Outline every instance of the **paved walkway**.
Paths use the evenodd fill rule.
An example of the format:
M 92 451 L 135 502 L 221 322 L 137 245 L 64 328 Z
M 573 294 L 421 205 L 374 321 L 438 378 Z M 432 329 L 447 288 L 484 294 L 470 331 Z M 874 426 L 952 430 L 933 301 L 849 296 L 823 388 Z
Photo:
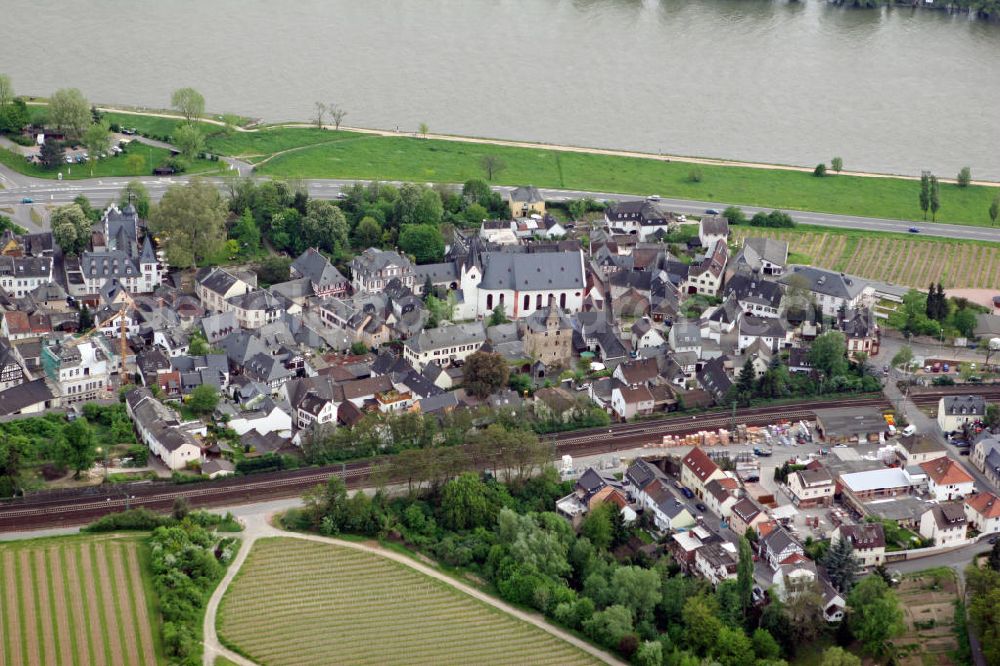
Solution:
M 204 633 L 204 666 L 213 666 L 216 655 L 221 655 L 243 666 L 256 666 L 253 662 L 236 654 L 222 646 L 218 639 L 216 628 L 218 607 L 228 587 L 242 566 L 256 540 L 265 537 L 279 537 L 294 538 L 348 548 L 372 554 L 392 560 L 442 582 L 478 600 L 532 625 L 569 643 L 605 663 L 624 666 L 623 662 L 612 655 L 561 629 L 550 624 L 539 614 L 522 611 L 494 597 L 449 576 L 436 569 L 416 561 L 403 554 L 370 545 L 314 535 L 286 531 L 275 528 L 268 522 L 272 514 L 264 513 L 244 514 L 245 531 L 240 535 L 243 540 L 241 550 L 212 596 L 207 606 L 203 629 Z

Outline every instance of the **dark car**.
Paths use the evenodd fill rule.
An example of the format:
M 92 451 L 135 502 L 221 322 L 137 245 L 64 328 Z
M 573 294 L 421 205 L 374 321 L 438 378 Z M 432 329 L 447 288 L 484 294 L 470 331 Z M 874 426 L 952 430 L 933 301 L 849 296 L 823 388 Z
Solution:
M 700 503 L 700 502 L 695 505 L 698 510 L 703 512 L 707 511 L 707 506 L 703 503 Z
M 996 544 L 999 540 L 1000 542 L 1000 535 L 994 535 L 989 538 L 988 543 L 991 544 Z
M 680 489 L 685 498 L 686 498 L 690 499 L 694 497 L 694 493 L 688 488 L 687 487 L 683 487 Z
M 920 233 L 920 228 L 916 227 L 911 227 L 908 229 L 909 233 Z
M 712 208 L 708 209 L 706 209 L 705 214 L 712 215 L 718 215 L 721 213 L 717 210 Z
M 20 200 L 22 204 L 29 204 L 33 203 L 33 199 L 30 197 L 24 197 Z

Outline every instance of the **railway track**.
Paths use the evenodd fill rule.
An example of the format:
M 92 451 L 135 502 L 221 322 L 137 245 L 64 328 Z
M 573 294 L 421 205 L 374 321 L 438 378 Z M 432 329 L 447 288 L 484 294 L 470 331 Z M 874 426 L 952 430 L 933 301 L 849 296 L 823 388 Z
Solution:
M 0 503 L 0 531 L 82 524 L 108 513 L 141 506 L 155 510 L 168 510 L 177 498 L 185 498 L 192 506 L 205 507 L 257 502 L 300 495 L 303 491 L 334 476 L 340 476 L 352 488 L 361 487 L 368 478 L 373 466 L 383 459 L 231 478 L 189 485 L 133 485 L 49 496 L 38 495 Z M 557 455 L 583 456 L 636 448 L 645 444 L 660 444 L 663 435 L 681 435 L 699 431 L 730 427 L 734 424 L 763 425 L 780 420 L 796 421 L 814 418 L 814 409 L 842 407 L 888 407 L 889 403 L 881 396 L 832 400 L 816 400 L 740 410 L 735 416 L 727 412 L 709 412 L 692 416 L 687 415 L 616 425 L 606 428 L 560 433 L 548 436 L 553 443 Z M 936 403 L 942 396 L 960 392 L 950 386 L 910 396 L 918 404 Z M 1000 387 L 978 392 L 990 397 L 1000 397 Z

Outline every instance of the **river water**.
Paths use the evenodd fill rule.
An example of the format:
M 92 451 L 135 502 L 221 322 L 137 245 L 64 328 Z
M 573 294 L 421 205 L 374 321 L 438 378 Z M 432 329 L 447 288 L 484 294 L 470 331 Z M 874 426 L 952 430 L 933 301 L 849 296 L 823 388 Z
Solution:
M 167 107 L 172 89 L 192 85 L 204 94 L 211 112 L 238 112 L 271 121 L 308 119 L 315 101 L 336 102 L 348 111 L 346 124 L 413 131 L 421 121 L 438 132 L 805 165 L 841 156 L 847 169 L 916 174 L 925 167 L 952 178 L 962 165 L 971 165 L 974 177 L 1000 180 L 1000 26 L 938 12 L 906 9 L 850 10 L 811 0 L 799 4 L 764 0 L 235 0 L 80 0 L 1 0 L 0 70 L 12 76 L 19 94 L 48 94 L 60 87 L 77 86 L 94 101 Z

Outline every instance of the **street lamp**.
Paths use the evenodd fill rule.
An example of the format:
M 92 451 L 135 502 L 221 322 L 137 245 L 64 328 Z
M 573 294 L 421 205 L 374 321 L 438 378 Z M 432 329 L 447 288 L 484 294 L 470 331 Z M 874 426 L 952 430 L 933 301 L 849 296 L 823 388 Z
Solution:
M 104 475 L 104 481 L 107 482 L 108 478 L 108 461 L 107 452 L 104 448 L 99 446 L 96 449 L 96 451 L 100 457 L 103 453 L 103 461 L 105 474 Z

